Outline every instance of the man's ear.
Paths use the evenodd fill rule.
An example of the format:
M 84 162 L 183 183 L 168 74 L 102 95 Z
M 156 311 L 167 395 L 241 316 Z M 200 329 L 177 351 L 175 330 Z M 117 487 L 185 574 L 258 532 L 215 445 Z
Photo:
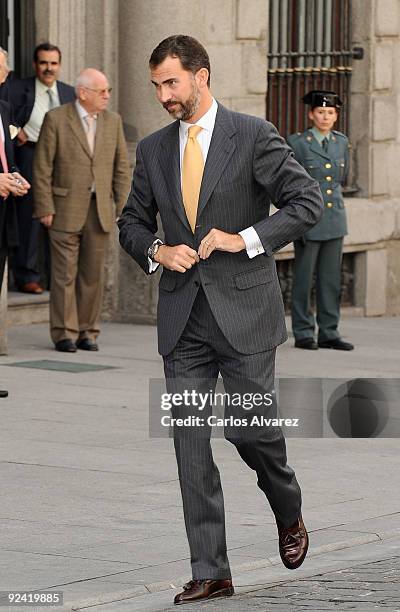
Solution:
M 207 84 L 209 76 L 209 72 L 206 68 L 202 68 L 197 71 L 196 75 L 196 79 L 199 87 L 203 87 L 207 86 Z

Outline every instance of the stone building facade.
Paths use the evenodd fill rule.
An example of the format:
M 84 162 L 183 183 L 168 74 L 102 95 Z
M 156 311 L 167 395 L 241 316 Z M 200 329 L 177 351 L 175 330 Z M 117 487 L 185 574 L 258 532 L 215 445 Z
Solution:
M 135 147 L 139 139 L 167 123 L 169 119 L 155 99 L 148 73 L 148 59 L 152 49 L 163 38 L 174 33 L 188 33 L 203 42 L 210 54 L 212 71 L 211 84 L 214 96 L 229 108 L 264 117 L 266 112 L 268 13 L 268 0 L 142 0 L 34 0 L 34 16 L 37 42 L 48 40 L 59 45 L 63 51 L 63 80 L 72 83 L 79 70 L 85 66 L 94 66 L 106 72 L 114 88 L 112 107 L 122 115 L 133 163 Z M 349 220 L 349 233 L 345 241 L 345 252 L 354 253 L 355 277 L 355 306 L 365 315 L 400 315 L 400 82 L 397 77 L 400 72 L 400 0 L 352 0 L 352 45 L 364 47 L 364 59 L 353 64 L 350 137 L 354 151 L 353 178 L 359 189 L 357 195 L 346 202 Z M 149 278 L 120 250 L 115 232 L 109 254 L 104 311 L 104 318 L 128 322 L 154 322 L 157 297 L 157 276 Z M 277 255 L 278 259 L 293 258 L 293 248 L 289 246 Z

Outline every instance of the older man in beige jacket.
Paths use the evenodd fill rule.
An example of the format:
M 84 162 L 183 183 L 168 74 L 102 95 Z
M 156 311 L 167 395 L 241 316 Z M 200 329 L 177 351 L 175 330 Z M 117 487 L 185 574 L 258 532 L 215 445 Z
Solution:
M 98 350 L 96 339 L 98 335 L 103 289 L 104 263 L 110 231 L 127 198 L 130 186 L 130 173 L 127 150 L 120 115 L 106 110 L 111 91 L 106 75 L 89 67 L 79 74 L 76 85 L 77 100 L 48 112 L 44 121 L 35 153 L 34 165 L 35 215 L 49 230 L 51 249 L 51 280 L 50 321 L 51 337 L 57 350 L 65 352 L 75 352 L 77 348 L 85 350 Z

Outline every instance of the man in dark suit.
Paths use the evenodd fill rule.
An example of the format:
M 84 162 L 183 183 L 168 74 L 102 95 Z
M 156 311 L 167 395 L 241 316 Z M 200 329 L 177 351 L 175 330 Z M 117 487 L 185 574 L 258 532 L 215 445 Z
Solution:
M 57 80 L 61 69 L 61 52 L 58 47 L 49 43 L 42 43 L 34 49 L 33 64 L 35 76 L 19 80 L 14 80 L 9 87 L 9 100 L 12 107 L 17 125 L 21 127 L 17 138 L 16 161 L 23 175 L 31 182 L 34 152 L 46 111 L 74 100 L 75 96 L 73 87 Z M 42 293 L 43 289 L 40 285 L 40 274 L 38 268 L 38 257 L 40 233 L 40 222 L 32 217 L 33 210 L 34 192 L 29 192 L 23 199 L 18 207 L 18 220 L 20 235 L 20 244 L 13 259 L 13 271 L 16 284 L 19 290 L 23 292 L 38 294 Z
M 11 139 L 16 133 L 16 128 L 12 125 L 9 105 L 5 102 L 0 100 L 0 289 L 2 284 L 7 256 L 11 248 L 15 247 L 18 243 L 18 237 L 15 206 L 13 196 L 22 196 L 26 194 L 30 186 L 28 182 L 18 173 L 14 161 L 14 154 Z M 8 74 L 7 56 L 4 53 L 0 51 L 0 85 L 4 82 Z M 0 390 L 0 397 L 7 397 L 9 393 L 5 390 Z
M 137 149 L 137 162 L 129 198 L 119 221 L 121 244 L 147 274 L 163 265 L 159 288 L 158 319 L 159 351 L 163 357 L 168 391 L 214 389 L 219 371 L 229 395 L 243 385 L 252 390 L 273 391 L 275 348 L 287 339 L 282 300 L 273 253 L 301 235 L 317 222 L 322 211 L 322 200 L 317 183 L 303 170 L 273 126 L 264 120 L 230 111 L 215 101 L 210 92 L 210 65 L 207 53 L 200 43 L 189 36 L 171 36 L 160 43 L 150 58 L 151 79 L 159 101 L 176 121 L 141 141 Z M 175 598 L 177 604 L 234 594 L 226 547 L 223 498 L 218 469 L 213 461 L 208 428 L 198 431 L 181 428 L 174 428 L 174 440 L 192 568 L 193 578 Z M 281 559 L 287 568 L 296 569 L 304 561 L 308 546 L 308 538 L 301 514 L 301 493 L 294 472 L 286 463 L 285 441 L 281 429 L 261 426 L 249 433 L 245 428 L 228 428 L 225 433 L 249 467 L 256 471 L 259 485 L 269 501 L 277 521 Z M 164 242 L 156 236 L 158 212 L 165 232 Z M 269 218 L 270 201 L 280 209 Z M 183 413 L 174 406 L 173 414 Z

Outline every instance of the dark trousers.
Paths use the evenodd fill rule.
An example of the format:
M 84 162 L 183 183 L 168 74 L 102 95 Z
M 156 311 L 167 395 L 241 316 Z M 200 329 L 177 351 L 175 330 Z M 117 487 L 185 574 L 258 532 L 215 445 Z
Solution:
M 6 262 L 8 253 L 8 249 L 7 246 L 2 244 L 0 247 L 0 291 L 3 282 L 4 272 Z
M 18 198 L 18 202 L 16 207 L 19 232 L 19 246 L 15 251 L 12 258 L 12 268 L 16 285 L 19 287 L 30 282 L 40 282 L 40 276 L 38 264 L 40 241 L 43 232 L 39 220 L 32 217 L 34 202 L 33 193 L 31 188 L 25 196 Z M 22 175 L 32 184 L 32 169 L 35 146 L 32 142 L 16 148 L 16 161 Z
M 322 342 L 327 340 L 331 340 L 339 337 L 338 327 L 340 314 L 341 266 L 343 237 L 330 240 L 322 241 L 295 241 L 294 279 L 292 293 L 292 328 L 295 339 L 302 339 L 314 336 L 315 326 L 315 318 L 310 305 L 311 292 L 314 272 L 316 272 L 316 319 L 318 326 L 318 340 Z
M 204 292 L 200 289 L 196 298 L 188 323 L 175 349 L 163 359 L 168 393 L 184 390 L 187 381 L 187 388 L 192 388 L 194 379 L 198 379 L 197 390 L 204 392 L 215 386 L 219 372 L 222 377 L 225 389 L 229 394 L 241 388 L 243 380 L 246 388 L 270 390 L 273 386 L 275 363 L 275 350 L 249 355 L 239 353 L 232 348 L 217 325 Z M 181 489 L 186 530 L 190 549 L 193 579 L 222 579 L 231 577 L 226 545 L 223 495 L 218 468 L 214 463 L 210 441 L 210 432 L 207 428 L 198 433 L 174 431 L 174 442 Z M 285 440 L 279 427 L 253 427 L 250 433 L 240 428 L 225 428 L 225 437 L 236 446 L 237 451 L 248 466 L 256 472 L 259 486 L 266 496 L 277 519 L 289 526 L 295 522 L 301 512 L 301 493 L 294 472 L 287 464 Z M 232 411 L 238 413 L 237 409 L 225 408 L 225 417 Z

